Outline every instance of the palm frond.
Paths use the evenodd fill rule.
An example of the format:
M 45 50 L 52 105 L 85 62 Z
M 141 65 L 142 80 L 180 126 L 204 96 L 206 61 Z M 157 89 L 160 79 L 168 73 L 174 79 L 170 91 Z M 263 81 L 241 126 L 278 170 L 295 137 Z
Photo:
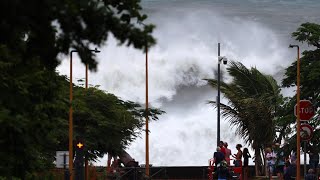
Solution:
M 258 148 L 262 149 L 263 144 L 270 143 L 275 137 L 274 125 L 273 121 L 276 107 L 279 104 L 278 99 L 280 99 L 280 89 L 275 79 L 268 75 L 263 74 L 254 67 L 250 69 L 246 68 L 242 63 L 232 61 L 226 71 L 231 75 L 232 79 L 231 83 L 220 82 L 220 88 L 228 102 L 227 104 L 220 103 L 222 113 L 221 114 L 224 118 L 228 120 L 232 127 L 236 129 L 236 134 L 243 138 L 245 142 L 251 145 L 256 144 L 260 144 Z M 216 89 L 218 85 L 217 80 L 213 79 L 206 79 L 209 85 Z M 208 103 L 216 107 L 216 101 L 208 101 Z M 265 133 L 261 133 L 261 129 L 266 129 Z

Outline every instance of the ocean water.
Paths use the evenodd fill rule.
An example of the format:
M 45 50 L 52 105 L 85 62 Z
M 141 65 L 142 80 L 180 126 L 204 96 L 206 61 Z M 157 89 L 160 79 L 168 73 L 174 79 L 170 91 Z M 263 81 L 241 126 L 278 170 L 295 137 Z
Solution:
M 302 45 L 291 38 L 291 33 L 297 29 L 301 23 L 308 22 L 320 23 L 320 0 L 314 0 L 184 0 L 142 0 L 142 6 L 149 17 L 148 22 L 157 25 L 154 34 L 158 44 L 150 49 L 149 58 L 149 105 L 165 110 L 166 114 L 161 116 L 159 121 L 151 122 L 149 126 L 150 163 L 154 165 L 166 166 L 183 165 L 207 165 L 216 147 L 216 117 L 217 111 L 206 102 L 216 99 L 216 91 L 205 84 L 204 78 L 215 78 L 215 71 L 217 67 L 217 43 L 221 42 L 221 54 L 231 60 L 240 61 L 248 67 L 254 66 L 264 73 L 273 75 L 280 82 L 283 77 L 284 68 L 291 64 L 295 59 L 296 52 L 292 49 L 287 49 L 290 43 L 300 44 L 303 50 L 310 47 Z M 89 84 L 100 85 L 104 89 L 124 99 L 145 103 L 145 57 L 143 53 L 130 47 L 119 46 L 116 40 L 111 36 L 106 44 L 98 55 L 99 66 L 97 72 L 89 74 Z M 221 140 L 228 142 L 231 150 L 236 153 L 235 144 L 241 143 L 246 147 L 241 138 L 235 135 L 235 129 L 222 117 L 221 122 Z M 141 164 L 145 164 L 145 135 L 143 131 L 140 137 L 128 147 L 127 152 Z M 74 74 L 75 79 L 84 77 L 84 66 L 77 60 L 75 66 Z M 57 69 L 63 74 L 69 74 L 69 63 L 66 58 Z M 106 165 L 106 157 L 96 163 L 102 165 Z M 224 81 L 229 81 L 230 77 L 224 72 Z M 290 95 L 291 90 L 282 90 L 285 94 Z M 227 103 L 226 99 L 221 95 L 221 101 Z M 221 69 L 225 71 L 226 66 L 222 64 Z

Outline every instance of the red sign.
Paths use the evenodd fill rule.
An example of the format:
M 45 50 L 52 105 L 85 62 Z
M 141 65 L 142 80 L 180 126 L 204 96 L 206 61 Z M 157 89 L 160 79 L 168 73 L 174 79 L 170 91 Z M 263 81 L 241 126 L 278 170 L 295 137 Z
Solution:
M 313 134 L 313 128 L 308 124 L 301 124 L 300 129 L 300 136 L 302 140 L 307 141 L 311 139 Z
M 314 108 L 312 104 L 309 100 L 300 100 L 300 120 L 304 120 L 308 121 L 309 120 L 315 115 L 315 112 Z M 294 113 L 296 117 L 297 115 L 297 105 L 295 105 L 294 109 Z

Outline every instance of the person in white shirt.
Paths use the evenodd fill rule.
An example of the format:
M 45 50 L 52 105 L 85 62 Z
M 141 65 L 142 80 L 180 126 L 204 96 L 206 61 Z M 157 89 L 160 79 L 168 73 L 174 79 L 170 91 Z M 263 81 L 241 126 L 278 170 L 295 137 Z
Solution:
M 270 176 L 271 178 L 274 171 L 275 162 L 276 158 L 276 154 L 270 149 L 272 148 L 266 148 L 266 154 L 267 166 L 269 178 Z
M 291 164 L 294 164 L 295 166 L 297 158 L 296 155 L 296 151 L 297 150 L 293 149 L 291 154 L 290 155 L 290 160 Z

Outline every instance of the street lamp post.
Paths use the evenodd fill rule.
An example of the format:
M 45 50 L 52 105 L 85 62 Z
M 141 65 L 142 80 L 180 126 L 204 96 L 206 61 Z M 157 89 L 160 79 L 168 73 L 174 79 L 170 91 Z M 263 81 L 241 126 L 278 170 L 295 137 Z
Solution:
M 296 176 L 299 180 L 300 178 L 300 49 L 298 45 L 291 45 L 290 43 L 289 48 L 293 48 L 296 47 L 297 49 L 297 98 L 296 102 L 297 100 L 296 106 L 297 104 L 297 124 L 296 128 L 297 126 L 296 132 L 297 130 L 297 144 L 296 149 L 297 153 L 296 172 Z
M 73 62 L 72 61 L 72 53 L 77 52 L 79 51 L 75 50 L 71 50 L 70 53 L 70 78 L 69 83 L 70 81 L 69 94 L 69 171 L 70 179 L 73 180 L 73 110 L 72 106 L 73 96 L 73 87 L 72 74 L 73 76 L 72 66 Z M 86 89 L 88 85 L 88 66 L 86 63 Z M 96 49 L 98 48 L 96 48 L 93 50 L 89 50 L 97 53 L 101 52 Z
M 86 154 L 85 156 L 85 180 L 89 179 L 88 174 L 89 176 L 88 167 L 88 160 Z M 86 63 L 85 68 L 85 88 L 87 91 L 88 85 L 88 63 Z M 100 51 L 96 48 L 93 50 L 89 50 L 92 52 L 96 53 L 100 53 Z
M 70 179 L 73 180 L 73 112 L 72 105 L 73 95 L 73 91 L 72 74 L 72 53 L 74 52 L 78 52 L 75 50 L 71 50 L 70 55 L 70 78 L 69 83 L 70 81 L 69 96 L 69 171 Z
M 146 107 L 145 111 L 146 115 L 145 114 L 146 122 L 146 128 L 145 132 L 146 138 L 146 168 L 145 173 L 148 178 L 149 176 L 149 138 L 148 134 L 149 132 L 149 128 L 148 123 L 149 125 L 149 119 L 148 114 L 149 116 L 148 109 L 148 47 L 147 44 L 145 49 L 146 51 L 146 56 L 145 63 L 146 69 L 145 67 L 146 71 Z
M 85 76 L 86 74 L 85 79 L 85 89 L 89 88 L 88 87 L 88 63 L 86 63 Z M 92 52 L 96 53 L 100 53 L 101 51 L 96 48 L 93 50 L 89 50 Z
M 223 64 L 227 64 L 227 58 L 223 57 L 220 56 L 220 43 L 218 43 L 218 74 L 217 89 L 218 93 L 217 91 L 217 146 L 219 146 L 220 138 L 220 66 L 222 60 L 223 62 Z
M 148 42 L 146 37 L 145 42 L 145 69 L 146 75 L 145 73 L 146 86 L 145 88 L 146 92 L 146 96 L 145 114 L 146 124 L 145 135 L 146 139 L 145 143 L 146 147 L 145 158 L 145 174 L 148 178 L 149 176 L 149 122 L 148 99 Z M 141 25 L 145 27 L 146 25 L 145 23 L 139 22 Z

